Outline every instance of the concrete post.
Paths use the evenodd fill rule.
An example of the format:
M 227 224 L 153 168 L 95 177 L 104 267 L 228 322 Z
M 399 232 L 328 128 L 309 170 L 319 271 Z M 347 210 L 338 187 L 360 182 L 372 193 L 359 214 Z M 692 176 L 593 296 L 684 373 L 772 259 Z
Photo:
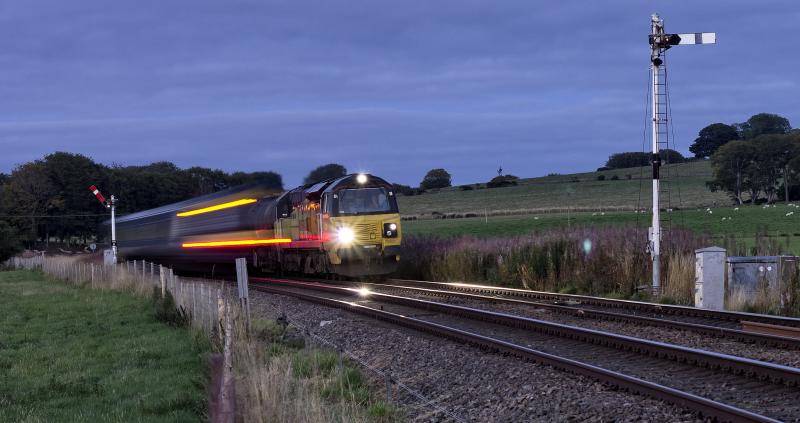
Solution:
M 720 310 L 724 309 L 725 286 L 725 274 L 726 250 L 719 247 L 709 247 L 696 250 L 695 287 L 695 307 L 699 308 L 715 310 Z

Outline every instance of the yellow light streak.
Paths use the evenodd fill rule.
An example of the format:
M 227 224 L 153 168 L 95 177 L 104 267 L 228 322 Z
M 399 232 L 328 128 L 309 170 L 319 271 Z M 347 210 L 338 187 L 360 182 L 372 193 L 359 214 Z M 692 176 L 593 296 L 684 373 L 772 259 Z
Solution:
M 251 239 L 239 240 L 217 241 L 197 242 L 183 243 L 181 247 L 185 248 L 221 247 L 230 246 L 249 246 L 284 243 L 291 243 L 293 239 L 285 238 L 274 238 L 272 239 Z
M 178 213 L 177 212 L 177 216 L 182 217 L 191 216 L 211 212 L 243 205 L 253 203 L 257 201 L 256 199 L 241 199 L 234 201 L 220 204 L 199 209 Z

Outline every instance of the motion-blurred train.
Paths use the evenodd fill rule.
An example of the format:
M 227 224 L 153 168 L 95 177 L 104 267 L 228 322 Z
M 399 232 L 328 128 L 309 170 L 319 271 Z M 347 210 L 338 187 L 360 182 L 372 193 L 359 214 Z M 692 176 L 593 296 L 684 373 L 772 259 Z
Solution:
M 236 257 L 246 257 L 250 266 L 267 273 L 283 273 L 329 274 L 348 276 L 384 275 L 395 270 L 400 259 L 401 225 L 395 193 L 392 185 L 378 177 L 363 173 L 350 175 L 296 188 L 281 194 L 271 194 L 267 188 L 259 184 L 241 186 L 157 208 L 130 214 L 117 219 L 117 242 L 119 255 L 127 260 L 142 259 L 188 269 L 222 268 L 233 264 Z

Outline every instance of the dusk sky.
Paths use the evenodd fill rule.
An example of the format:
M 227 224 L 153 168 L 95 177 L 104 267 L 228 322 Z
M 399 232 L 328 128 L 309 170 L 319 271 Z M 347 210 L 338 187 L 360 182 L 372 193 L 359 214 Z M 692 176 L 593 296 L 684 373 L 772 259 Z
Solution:
M 273 170 L 283 175 L 286 187 L 297 186 L 312 167 L 329 162 L 343 163 L 350 171 L 368 171 L 402 184 L 417 185 L 427 170 L 442 166 L 452 173 L 454 184 L 487 181 L 499 167 L 521 177 L 592 170 L 602 165 L 612 152 L 642 150 L 649 58 L 649 14 L 660 12 L 668 32 L 716 31 L 717 46 L 679 46 L 667 52 L 677 150 L 686 151 L 700 128 L 712 122 L 738 123 L 759 112 L 779 113 L 800 127 L 800 52 L 797 29 L 800 24 L 800 2 L 794 1 L 480 1 L 199 1 L 47 1 L 27 0 L 0 2 L 0 173 L 56 150 L 85 154 L 104 164 L 141 164 L 166 160 L 183 167 L 198 165 L 226 170 Z

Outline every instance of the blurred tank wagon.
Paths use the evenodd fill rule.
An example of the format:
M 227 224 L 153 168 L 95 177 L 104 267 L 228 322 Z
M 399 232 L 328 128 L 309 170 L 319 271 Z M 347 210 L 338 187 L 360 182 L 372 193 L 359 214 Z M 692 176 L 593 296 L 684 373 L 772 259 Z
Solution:
M 383 179 L 369 174 L 353 174 L 297 188 L 277 194 L 258 184 L 241 186 L 157 208 L 134 213 L 117 219 L 117 241 L 120 257 L 129 260 L 142 259 L 188 269 L 205 269 L 232 265 L 236 257 L 247 257 L 250 265 L 263 272 L 278 274 L 286 272 L 296 273 L 340 275 L 349 277 L 388 274 L 395 270 L 400 259 L 401 229 L 400 217 L 393 187 Z

